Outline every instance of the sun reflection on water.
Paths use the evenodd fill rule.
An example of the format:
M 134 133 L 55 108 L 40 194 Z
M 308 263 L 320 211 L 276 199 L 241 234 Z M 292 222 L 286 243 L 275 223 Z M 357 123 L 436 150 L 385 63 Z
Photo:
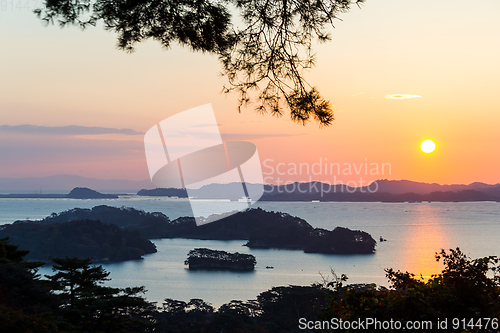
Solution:
M 427 280 L 433 275 L 441 272 L 443 268 L 442 263 L 435 260 L 435 253 L 443 249 L 448 249 L 448 238 L 441 224 L 441 217 L 437 214 L 433 214 L 432 210 L 434 210 L 433 206 L 419 205 L 418 210 L 414 212 L 417 222 L 412 226 L 411 231 L 407 236 L 403 256 L 407 259 L 404 266 L 401 270 L 410 272 Z

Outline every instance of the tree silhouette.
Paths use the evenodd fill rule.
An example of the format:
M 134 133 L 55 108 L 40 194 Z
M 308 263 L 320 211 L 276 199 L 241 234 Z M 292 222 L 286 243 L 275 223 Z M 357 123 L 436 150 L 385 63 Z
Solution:
M 55 275 L 45 275 L 50 281 L 53 290 L 57 291 L 63 302 L 61 310 L 66 320 L 77 329 L 105 332 L 122 332 L 135 331 L 139 329 L 146 329 L 154 324 L 145 319 L 147 314 L 153 306 L 137 294 L 145 293 L 144 287 L 137 287 L 121 289 L 103 286 L 104 282 L 110 280 L 108 277 L 110 273 L 104 270 L 102 266 L 91 265 L 91 259 L 67 258 L 52 258 L 54 264 L 53 268 Z
M 228 86 L 223 88 L 223 92 L 228 93 L 235 91 L 239 94 L 239 110 L 252 102 L 257 102 L 256 111 L 280 116 L 289 108 L 291 120 L 304 124 L 313 118 L 321 125 L 330 125 L 334 119 L 333 112 L 328 101 L 323 98 L 316 88 L 309 85 L 303 76 L 304 70 L 311 68 L 315 60 L 311 44 L 316 40 L 322 43 L 331 39 L 328 30 L 340 13 L 348 12 L 352 4 L 361 4 L 364 0 L 189 0 L 168 1 L 164 0 L 46 0 L 45 8 L 34 11 L 46 23 L 53 23 L 56 19 L 61 26 L 74 25 L 84 28 L 102 21 L 106 29 L 118 33 L 118 48 L 132 52 L 135 44 L 147 39 L 157 40 L 167 49 L 175 42 L 194 51 L 211 53 L 217 55 L 222 66 L 222 74 L 228 78 Z
M 359 319 L 374 318 L 380 321 L 428 321 L 436 323 L 440 319 L 448 318 L 448 327 L 442 332 L 458 332 L 457 320 L 468 319 L 461 327 L 466 332 L 498 332 L 498 317 L 500 313 L 500 275 L 499 258 L 495 256 L 472 259 L 456 248 L 448 251 L 442 250 L 434 256 L 437 261 L 443 260 L 444 268 L 440 274 L 433 275 L 427 280 L 412 273 L 386 269 L 386 275 L 391 284 L 390 289 L 373 285 L 350 285 L 344 286 L 345 276 L 327 284 L 331 288 L 327 293 L 327 305 L 322 310 L 321 319 L 328 320 L 336 318 L 351 322 Z M 366 332 L 376 332 L 381 331 L 373 327 L 367 328 Z M 491 323 L 482 322 L 482 318 L 494 318 Z M 435 332 L 435 325 L 433 330 L 419 330 L 419 332 Z
M 29 251 L 19 249 L 17 245 L 10 244 L 8 237 L 0 239 L 0 332 L 7 332 L 18 333 L 26 332 L 43 333 L 54 332 L 57 327 L 52 321 L 52 312 L 57 310 L 59 303 L 55 296 L 50 291 L 39 278 L 36 270 L 44 263 L 36 262 L 28 262 L 24 261 L 24 257 Z

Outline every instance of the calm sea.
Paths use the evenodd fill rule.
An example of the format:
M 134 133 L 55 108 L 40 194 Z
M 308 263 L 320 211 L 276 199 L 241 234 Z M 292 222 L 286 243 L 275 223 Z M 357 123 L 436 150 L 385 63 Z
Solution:
M 167 297 L 187 301 L 192 298 L 201 298 L 217 306 L 235 299 L 244 300 L 253 299 L 260 293 L 274 286 L 287 285 L 307 285 L 331 277 L 331 270 L 348 276 L 351 283 L 375 283 L 387 286 L 384 269 L 392 268 L 426 276 L 440 272 L 442 266 L 434 260 L 434 253 L 439 250 L 459 247 L 473 258 L 491 255 L 500 255 L 500 203 L 488 202 L 444 203 L 345 203 L 336 202 L 324 203 L 302 202 L 264 202 L 253 205 L 267 210 L 284 212 L 303 218 L 315 227 L 330 229 L 340 226 L 367 231 L 377 240 L 382 236 L 387 242 L 378 243 L 376 253 L 369 255 L 336 255 L 306 254 L 300 251 L 284 250 L 251 250 L 243 246 L 244 241 L 211 241 L 176 239 L 167 239 L 154 241 L 158 249 L 158 253 L 147 255 L 143 260 L 104 264 L 104 268 L 111 272 L 109 285 L 120 287 L 145 285 L 148 291 L 146 295 L 148 300 L 160 302 Z M 126 206 L 150 212 L 158 211 L 164 213 L 172 219 L 192 214 L 188 201 L 180 199 L 152 198 L 131 196 L 113 200 L 35 199 L 0 199 L 0 224 L 10 223 L 19 219 L 35 219 L 76 207 L 87 208 L 103 204 L 119 207 Z M 257 266 L 254 272 L 188 271 L 183 264 L 188 251 L 197 247 L 204 247 L 234 252 L 250 253 L 257 257 Z M 51 267 L 41 269 L 42 275 L 51 273 Z M 222 205 L 226 203 L 207 203 L 207 205 Z M 272 265 L 274 269 L 265 269 Z

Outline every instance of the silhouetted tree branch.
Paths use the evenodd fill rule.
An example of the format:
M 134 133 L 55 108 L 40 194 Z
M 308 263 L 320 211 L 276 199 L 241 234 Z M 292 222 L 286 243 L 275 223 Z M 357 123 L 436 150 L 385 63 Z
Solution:
M 40 19 L 48 23 L 58 22 L 60 26 L 75 25 L 84 28 L 102 21 L 106 29 L 118 33 L 118 48 L 132 53 L 135 44 L 147 39 L 157 40 L 167 49 L 175 42 L 192 50 L 216 54 L 222 64 L 222 75 L 227 77 L 229 84 L 222 89 L 224 93 L 237 92 L 239 96 L 239 109 L 253 102 L 257 104 L 256 110 L 262 113 L 270 113 L 277 116 L 283 115 L 285 109 L 290 109 L 291 120 L 304 124 L 314 118 L 321 126 L 331 124 L 334 118 L 330 103 L 321 96 L 317 89 L 309 85 L 303 76 L 303 72 L 314 65 L 314 55 L 311 44 L 316 40 L 323 42 L 330 40 L 329 28 L 340 13 L 348 12 L 353 4 L 359 5 L 365 0 L 283 0 L 279 1 L 261 0 L 126 0 L 119 1 L 106 0 L 46 0 L 46 8 L 34 10 Z

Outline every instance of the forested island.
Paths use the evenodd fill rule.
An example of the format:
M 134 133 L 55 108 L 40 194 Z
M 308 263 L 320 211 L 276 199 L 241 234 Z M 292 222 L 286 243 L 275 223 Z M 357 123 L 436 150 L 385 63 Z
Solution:
M 191 217 L 180 217 L 172 221 L 162 213 L 150 213 L 132 208 L 120 208 L 102 205 L 89 209 L 75 208 L 58 214 L 54 213 L 39 221 L 29 221 L 35 224 L 50 225 L 56 223 L 64 223 L 76 220 L 97 220 L 106 225 L 113 224 L 120 228 L 135 232 L 148 239 L 171 238 L 180 238 L 214 240 L 240 240 L 247 241 L 245 245 L 252 248 L 274 248 L 302 250 L 309 253 L 324 253 L 328 254 L 343 253 L 375 253 L 376 242 L 371 235 L 362 231 L 338 227 L 330 231 L 322 228 L 314 228 L 304 220 L 286 213 L 266 211 L 260 208 L 249 209 L 223 218 L 217 221 L 197 226 L 195 219 Z M 18 221 L 14 224 L 21 223 L 26 223 L 26 221 Z
M 137 193 L 138 196 L 162 196 L 173 197 L 184 198 L 188 198 L 188 195 L 186 189 L 168 188 L 157 188 L 153 189 L 143 189 L 138 192 Z
M 157 252 L 156 247 L 151 241 L 140 235 L 137 231 L 119 227 L 113 224 L 105 224 L 99 221 L 87 219 L 76 219 L 63 223 L 55 223 L 47 224 L 32 222 L 17 223 L 0 226 L 0 238 L 8 237 L 14 243 L 29 251 L 25 259 L 47 261 L 54 257 L 68 257 L 91 258 L 95 261 L 120 261 L 141 259 L 143 255 Z
M 300 249 L 307 253 L 322 253 L 327 254 L 346 253 L 374 253 L 376 242 L 371 235 L 363 231 L 357 230 L 351 230 L 347 228 L 337 227 L 331 231 L 319 228 L 309 228 L 305 226 L 301 227 L 277 228 L 273 226 L 255 230 L 251 233 L 249 241 L 245 245 L 251 248 L 270 248 L 293 249 Z
M 231 253 L 224 251 L 208 249 L 209 248 L 197 248 L 192 250 L 188 253 L 188 257 L 185 261 L 184 264 L 188 266 L 190 270 L 203 269 L 228 270 L 245 271 L 249 271 L 253 270 L 257 262 L 255 256 L 249 254 L 235 253 Z

